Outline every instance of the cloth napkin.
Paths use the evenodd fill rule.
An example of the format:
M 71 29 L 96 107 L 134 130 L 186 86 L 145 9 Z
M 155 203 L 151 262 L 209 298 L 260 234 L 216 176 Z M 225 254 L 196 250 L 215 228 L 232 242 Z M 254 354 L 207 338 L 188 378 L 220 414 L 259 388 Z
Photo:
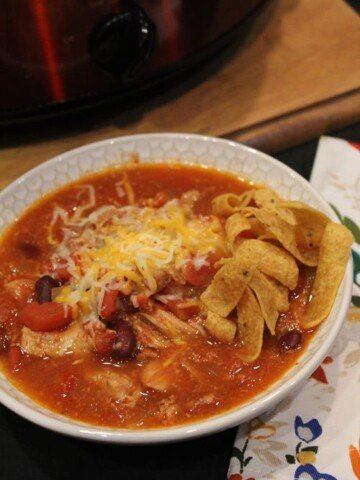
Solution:
M 354 264 L 354 279 L 352 303 L 345 323 L 332 349 L 322 364 L 313 374 L 301 391 L 281 402 L 275 410 L 238 427 L 236 438 L 228 472 L 228 480 L 360 480 L 360 453 L 359 449 L 360 425 L 360 343 L 360 149 L 360 145 L 329 137 L 321 137 L 319 144 L 310 181 L 332 206 L 338 217 L 352 232 L 356 240 L 352 252 Z

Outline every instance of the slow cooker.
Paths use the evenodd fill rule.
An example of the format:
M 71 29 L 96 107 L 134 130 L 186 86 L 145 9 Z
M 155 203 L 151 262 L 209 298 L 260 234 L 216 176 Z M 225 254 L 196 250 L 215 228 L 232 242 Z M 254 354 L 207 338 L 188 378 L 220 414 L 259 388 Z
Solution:
M 225 44 L 239 24 L 262 0 L 33 0 L 1 0 L 0 31 L 0 120 L 9 122 L 91 104 L 114 95 L 124 95 L 189 67 Z

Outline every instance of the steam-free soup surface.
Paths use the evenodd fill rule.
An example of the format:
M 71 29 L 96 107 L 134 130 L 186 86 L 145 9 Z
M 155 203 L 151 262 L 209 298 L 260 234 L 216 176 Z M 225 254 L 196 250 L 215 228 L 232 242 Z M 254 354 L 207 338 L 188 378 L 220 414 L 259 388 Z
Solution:
M 211 200 L 222 193 L 240 194 L 255 187 L 244 180 L 207 168 L 173 165 L 133 165 L 125 168 L 105 171 L 64 187 L 44 198 L 25 212 L 4 235 L 0 247 L 0 357 L 3 370 L 11 382 L 37 402 L 54 411 L 88 423 L 115 427 L 138 428 L 172 426 L 203 419 L 236 407 L 264 391 L 294 364 L 311 337 L 312 332 L 302 332 L 301 348 L 285 350 L 279 340 L 281 331 L 272 336 L 265 328 L 262 353 L 254 363 L 242 361 L 240 337 L 229 343 L 217 340 L 204 327 L 199 297 L 211 281 L 218 268 L 217 262 L 228 255 L 223 219 L 212 215 Z M 162 249 L 170 237 L 182 251 L 173 253 L 172 274 L 166 270 L 163 252 L 159 250 L 157 259 L 146 257 L 148 245 L 144 233 L 155 225 L 164 235 Z M 36 313 L 23 314 L 30 303 L 67 306 L 59 328 L 45 327 L 36 322 Z M 311 286 L 312 270 L 301 268 L 296 291 L 289 293 L 292 312 L 302 306 Z M 49 301 L 39 302 L 39 284 L 34 283 L 46 275 L 54 279 Z M 100 266 L 91 282 L 78 293 L 79 285 L 94 265 Z M 296 322 L 291 313 L 282 317 L 279 329 L 293 328 Z M 121 228 L 123 250 L 118 254 L 114 234 Z M 89 219 L 92 212 L 98 212 L 94 223 L 81 224 L 82 219 Z M 133 263 L 135 257 L 147 263 L 144 271 Z M 172 215 L 171 221 L 161 226 L 161 216 Z M 104 276 L 112 267 L 115 273 L 105 283 Z M 75 289 L 80 300 L 75 306 L 71 303 Z M 68 225 L 61 215 L 54 215 L 54 211 L 67 213 Z M 76 221 L 74 215 L 83 205 L 85 209 Z M 137 247 L 133 251 L 130 238 L 137 238 Z M 67 347 L 63 345 L 65 336 L 71 336 Z M 93 236 L 106 231 L 101 241 Z M 130 278 L 122 272 L 125 267 L 130 269 Z M 130 256 L 124 251 L 125 247 L 134 253 Z M 48 295 L 43 285 L 41 295 Z M 101 210 L 101 206 L 114 207 Z M 113 224 L 115 216 L 119 223 Z

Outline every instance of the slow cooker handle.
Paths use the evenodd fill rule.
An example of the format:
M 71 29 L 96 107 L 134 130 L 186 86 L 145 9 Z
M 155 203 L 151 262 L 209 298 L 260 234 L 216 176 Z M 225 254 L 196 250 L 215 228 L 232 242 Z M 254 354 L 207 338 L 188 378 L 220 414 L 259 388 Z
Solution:
M 92 31 L 89 37 L 88 48 L 90 56 L 96 65 L 106 72 L 115 75 L 125 77 L 132 77 L 136 75 L 150 55 L 153 50 L 156 38 L 156 26 L 149 17 L 139 5 L 133 5 L 130 9 L 124 12 L 108 16 L 99 23 Z

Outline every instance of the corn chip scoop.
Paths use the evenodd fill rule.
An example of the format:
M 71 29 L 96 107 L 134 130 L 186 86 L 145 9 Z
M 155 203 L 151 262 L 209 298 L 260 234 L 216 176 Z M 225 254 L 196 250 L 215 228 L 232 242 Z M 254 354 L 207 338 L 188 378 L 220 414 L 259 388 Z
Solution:
M 242 347 L 240 351 L 240 355 L 242 360 L 250 363 L 256 360 L 259 356 L 261 352 L 263 339 L 264 327 L 264 318 L 258 302 L 254 293 L 250 288 L 246 288 L 243 296 L 237 307 L 237 333 L 242 342 Z
M 316 269 L 315 280 L 306 310 L 299 327 L 305 330 L 314 328 L 322 322 L 329 314 L 345 271 L 353 238 L 346 227 L 331 222 L 327 216 L 302 202 L 292 201 L 284 201 L 272 190 L 265 188 L 258 188 L 241 195 L 225 194 L 216 197 L 212 203 L 214 214 L 226 217 L 225 230 L 229 250 L 233 254 L 223 264 L 201 297 L 206 315 L 205 327 L 211 335 L 217 339 L 228 343 L 234 340 L 239 342 L 239 354 L 243 361 L 252 362 L 261 354 L 265 324 L 271 335 L 275 335 L 277 322 L 281 314 L 290 310 L 289 295 L 297 286 L 299 274 L 299 263 Z M 228 316 L 236 308 L 237 317 L 236 321 Z
M 305 329 L 310 329 L 315 327 L 321 323 L 329 314 L 335 299 L 339 287 L 343 278 L 349 256 L 350 249 L 354 239 L 352 235 L 348 229 L 342 225 L 331 223 L 327 223 L 321 240 L 319 258 L 315 279 L 312 290 L 310 302 L 300 325 Z
M 228 217 L 225 223 L 225 229 L 228 247 L 234 253 L 239 243 L 240 234 L 244 232 L 249 232 L 252 230 L 252 226 L 249 220 L 244 216 L 240 213 L 235 213 Z
M 222 216 L 226 217 L 231 215 L 241 210 L 241 208 L 248 206 L 252 202 L 254 195 L 254 190 L 249 190 L 239 195 L 231 193 L 226 193 L 218 196 L 213 199 L 212 204 L 212 210 L 214 215 Z

